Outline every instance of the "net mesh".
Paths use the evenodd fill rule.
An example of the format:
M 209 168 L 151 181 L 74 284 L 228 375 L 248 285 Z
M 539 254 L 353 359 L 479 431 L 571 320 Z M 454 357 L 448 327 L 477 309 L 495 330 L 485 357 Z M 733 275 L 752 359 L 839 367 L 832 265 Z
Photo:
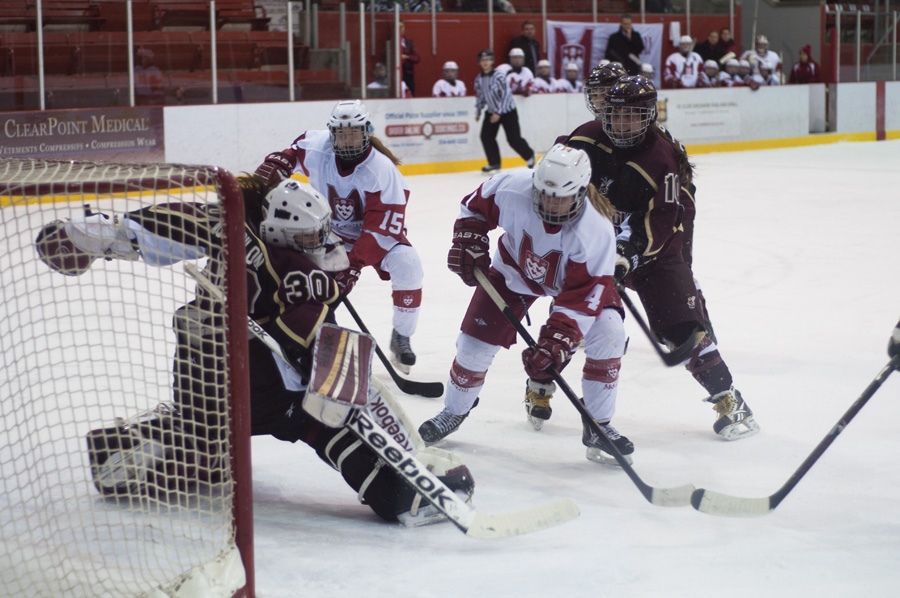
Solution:
M 119 496 L 102 495 L 93 482 L 86 438 L 92 431 L 116 429 L 158 419 L 159 413 L 138 416 L 173 400 L 173 372 L 184 368 L 176 358 L 175 312 L 196 297 L 194 280 L 185 274 L 181 262 L 156 268 L 142 260 L 99 259 L 81 276 L 63 276 L 39 260 L 34 240 L 47 223 L 83 215 L 87 203 L 92 211 L 118 216 L 153 205 L 193 203 L 198 207 L 222 204 L 221 172 L 207 168 L 172 165 L 126 165 L 0 159 L 0 506 L 0 586 L 5 597 L 70 597 L 176 595 L 189 573 L 234 551 L 233 490 L 229 454 L 229 394 L 227 319 L 222 314 L 206 322 L 215 329 L 203 339 L 217 359 L 201 360 L 203 405 L 216 415 L 208 417 L 206 434 L 217 439 L 218 459 L 203 458 L 211 448 L 198 441 L 192 428 L 168 437 L 157 430 L 156 440 L 180 450 L 163 450 L 161 459 L 138 459 L 132 473 L 144 482 Z M 224 272 L 227 242 L 213 249 L 219 274 Z

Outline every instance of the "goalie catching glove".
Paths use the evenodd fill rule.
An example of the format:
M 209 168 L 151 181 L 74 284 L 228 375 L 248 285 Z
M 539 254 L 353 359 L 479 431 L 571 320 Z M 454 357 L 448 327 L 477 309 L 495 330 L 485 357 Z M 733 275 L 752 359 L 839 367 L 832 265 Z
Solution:
M 552 379 L 546 371 L 552 367 L 559 373 L 568 363 L 582 337 L 581 331 L 572 323 L 565 321 L 563 316 L 553 314 L 546 324 L 542 327 L 535 347 L 530 347 L 524 350 L 522 354 L 523 364 L 529 377 L 541 383 Z
M 615 280 L 619 282 L 624 278 L 632 271 L 637 268 L 639 261 L 639 256 L 636 248 L 630 241 L 618 241 L 616 245 L 616 257 L 614 275 Z
M 474 218 L 458 219 L 454 224 L 453 243 L 448 255 L 448 268 L 459 276 L 467 286 L 478 286 L 475 271 L 480 270 L 486 274 L 491 264 L 489 239 L 487 235 L 488 229 L 487 222 Z

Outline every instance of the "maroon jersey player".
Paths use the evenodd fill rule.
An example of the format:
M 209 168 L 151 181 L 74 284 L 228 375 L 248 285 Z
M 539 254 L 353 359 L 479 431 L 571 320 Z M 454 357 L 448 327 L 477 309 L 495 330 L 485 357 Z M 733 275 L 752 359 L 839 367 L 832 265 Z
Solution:
M 695 207 L 691 165 L 683 146 L 656 123 L 657 92 L 652 83 L 642 76 L 622 77 L 608 91 L 600 118 L 582 125 L 566 138 L 565 143 L 588 151 L 592 166 L 592 181 L 616 208 L 617 250 L 617 279 L 637 292 L 644 307 L 652 330 L 662 341 L 678 347 L 692 339 L 696 343 L 685 367 L 708 393 L 717 415 L 713 431 L 730 440 L 755 434 L 759 429 L 749 408 L 733 385 L 732 375 L 719 352 L 701 293 L 694 280 L 691 264 L 691 255 Z

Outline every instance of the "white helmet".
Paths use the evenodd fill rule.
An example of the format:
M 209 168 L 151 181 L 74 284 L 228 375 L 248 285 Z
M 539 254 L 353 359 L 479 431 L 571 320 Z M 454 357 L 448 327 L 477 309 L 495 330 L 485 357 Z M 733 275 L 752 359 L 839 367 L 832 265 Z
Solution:
M 260 228 L 260 237 L 266 243 L 279 247 L 289 248 L 303 252 L 312 252 L 323 248 L 331 232 L 331 209 L 326 199 L 308 184 L 289 178 L 280 183 L 268 193 L 263 203 L 263 218 Z
M 363 103 L 359 100 L 343 101 L 335 105 L 328 123 L 332 147 L 336 155 L 342 158 L 350 160 L 356 159 L 368 149 L 371 135 L 374 129 L 371 121 L 371 117 Z M 354 129 L 359 129 L 362 133 L 361 138 L 353 138 Z
M 649 63 L 642 63 L 640 69 L 642 75 L 649 79 L 652 79 L 655 73 L 653 65 Z
M 448 61 L 443 64 L 442 70 L 446 71 L 451 69 L 456 70 L 459 68 L 457 63 L 453 61 Z
M 532 191 L 533 209 L 541 219 L 549 224 L 560 224 L 577 219 L 584 211 L 584 199 L 591 177 L 591 166 L 587 154 L 582 150 L 556 143 L 542 158 L 534 170 Z
M 524 58 L 525 56 L 524 50 L 520 48 L 512 48 L 509 52 L 509 57 L 511 58 L 516 57 L 520 57 Z
M 692 48 L 694 44 L 694 41 L 692 37 L 688 35 L 682 35 L 679 39 L 679 45 L 683 51 L 685 46 Z
M 719 69 L 718 64 L 715 60 L 709 59 L 704 62 L 704 69 L 705 71 L 709 69 L 713 70 L 714 73 L 718 72 Z

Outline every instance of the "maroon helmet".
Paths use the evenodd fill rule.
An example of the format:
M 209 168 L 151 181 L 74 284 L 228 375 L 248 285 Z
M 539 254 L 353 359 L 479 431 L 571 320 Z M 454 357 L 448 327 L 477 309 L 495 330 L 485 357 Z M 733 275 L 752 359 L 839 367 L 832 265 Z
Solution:
M 74 244 L 65 229 L 65 221 L 55 220 L 44 226 L 35 240 L 35 246 L 41 260 L 55 271 L 70 276 L 78 276 L 88 271 L 97 257 L 80 251 Z
M 584 91 L 586 104 L 589 110 L 594 114 L 595 118 L 600 118 L 602 112 L 604 101 L 604 95 L 613 84 L 620 78 L 627 75 L 627 72 L 621 64 L 617 62 L 612 62 L 595 67 L 584 82 Z
M 604 131 L 616 147 L 632 147 L 641 142 L 650 126 L 657 120 L 657 90 L 651 81 L 640 75 L 622 77 L 605 93 L 605 105 L 601 119 Z

